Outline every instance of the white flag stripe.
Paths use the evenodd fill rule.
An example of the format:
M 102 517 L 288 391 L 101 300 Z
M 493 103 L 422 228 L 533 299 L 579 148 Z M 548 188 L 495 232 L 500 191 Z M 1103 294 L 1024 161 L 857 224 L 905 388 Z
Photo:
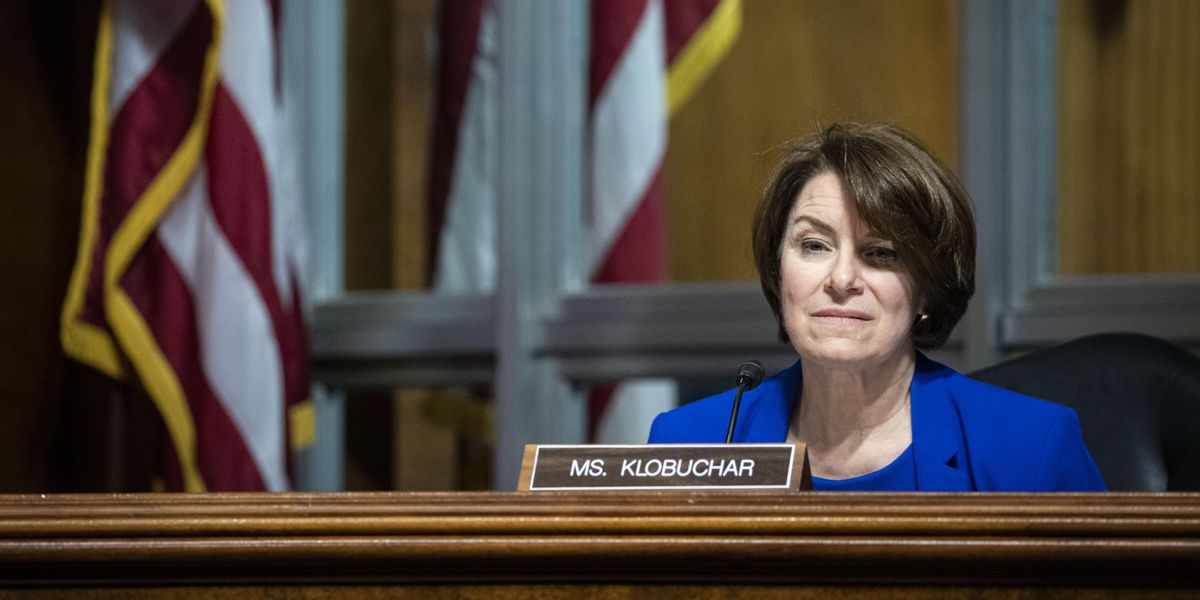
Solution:
M 489 293 L 496 288 L 496 186 L 498 182 L 495 163 L 495 151 L 498 147 L 497 120 L 498 91 L 495 57 L 495 14 L 488 3 L 481 14 L 476 47 L 460 127 L 454 166 L 446 203 L 445 222 L 440 237 L 434 284 L 435 291 L 450 293 Z
M 105 5 L 97 45 L 97 70 L 93 90 L 96 113 L 90 143 L 80 251 L 63 311 L 63 346 L 68 353 L 115 376 L 124 375 L 113 364 L 125 358 L 161 411 L 179 460 L 181 479 L 167 482 L 190 491 L 288 490 L 288 408 L 306 394 L 307 368 L 302 313 L 294 312 L 297 270 L 306 263 L 301 188 L 285 178 L 297 174 L 295 143 L 291 134 L 277 67 L 274 0 L 222 0 L 113 0 Z M 101 329 L 84 321 L 85 314 L 107 316 Z M 97 279 L 93 270 L 117 264 L 119 271 Z M 209 156 L 224 168 L 209 171 Z M 87 289 L 101 278 L 104 288 Z
M 662 3 L 650 0 L 642 19 L 598 97 L 592 113 L 592 273 L 598 272 L 645 195 L 648 185 L 660 170 L 667 143 L 665 24 Z M 658 413 L 675 407 L 677 394 L 675 381 L 668 379 L 626 379 L 617 385 L 594 430 L 594 442 L 605 444 L 638 444 L 647 441 L 651 421 Z
M 282 368 L 277 344 L 267 309 L 251 279 L 221 231 L 208 203 L 207 168 L 202 162 L 163 219 L 157 233 L 188 286 L 193 298 L 203 369 L 208 381 L 252 454 L 268 491 L 288 490 L 284 456 Z
M 283 178 L 278 169 L 285 161 L 281 153 L 295 152 L 293 148 L 282 143 L 280 136 L 286 124 L 276 102 L 275 77 L 275 48 L 272 19 L 267 0 L 230 2 L 226 4 L 227 15 L 224 41 L 221 48 L 221 78 L 225 88 L 235 101 L 252 133 L 262 158 L 271 199 L 272 255 L 272 276 L 284 307 L 290 307 L 291 282 L 288 256 L 288 227 L 293 216 L 276 200 L 280 198 L 277 182 Z
M 278 127 L 266 159 L 272 208 L 272 264 L 280 298 L 285 311 L 291 310 L 293 306 L 293 281 L 297 291 L 308 289 L 305 277 L 309 268 L 307 237 L 308 220 L 305 211 L 305 199 L 299 163 L 301 157 L 297 129 L 289 103 L 285 103 L 278 113 Z M 298 300 L 303 303 L 304 296 L 303 292 Z
M 161 55 L 178 34 L 201 0 L 147 2 L 143 0 L 116 0 L 113 4 L 114 43 L 112 50 L 112 68 L 109 95 L 109 117 L 115 116 L 131 92 L 142 80 L 159 59 Z
M 676 407 L 677 389 L 675 381 L 670 379 L 646 379 L 627 379 L 616 387 L 607 408 L 601 416 L 595 432 L 595 442 L 601 444 L 643 444 L 648 439 L 651 423 L 658 414 Z
M 643 17 L 595 104 L 592 120 L 592 221 L 590 231 L 592 239 L 592 272 L 599 268 L 660 166 L 667 139 L 665 87 L 666 79 L 663 7 L 658 1 L 651 0 Z
M 228 2 L 226 6 L 227 14 L 221 48 L 221 78 L 226 88 L 235 99 L 246 121 L 254 132 L 261 149 L 270 138 L 269 129 L 275 120 L 274 101 L 274 46 L 270 16 L 266 0 Z

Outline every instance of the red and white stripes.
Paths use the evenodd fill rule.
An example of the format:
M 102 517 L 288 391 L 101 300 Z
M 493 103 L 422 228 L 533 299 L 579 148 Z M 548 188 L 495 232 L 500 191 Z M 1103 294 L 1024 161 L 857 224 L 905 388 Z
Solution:
M 666 278 L 663 166 L 670 112 L 682 104 L 733 42 L 740 24 L 740 6 L 736 0 L 612 0 L 592 3 L 590 198 L 594 283 L 661 281 Z M 677 393 L 672 379 L 637 379 L 594 389 L 589 400 L 590 438 L 599 443 L 644 443 L 653 417 L 674 406 Z
M 586 207 L 584 211 L 591 280 L 598 283 L 662 281 L 666 275 L 662 164 L 666 149 L 669 112 L 681 105 L 730 47 L 740 26 L 740 0 L 603 0 L 590 2 L 590 31 Z M 434 149 L 430 180 L 433 284 L 440 291 L 487 293 L 495 288 L 496 252 L 495 214 L 496 92 L 497 87 L 494 51 L 494 14 L 485 0 L 442 3 L 439 27 L 441 46 Z M 652 417 L 675 403 L 674 385 L 668 380 L 643 381 L 595 389 L 589 402 L 590 436 L 598 442 L 644 442 Z
M 664 10 L 660 0 L 623 0 L 592 3 L 589 93 L 590 107 L 590 191 L 588 203 L 592 280 L 597 283 L 650 282 L 665 278 L 662 165 L 667 143 L 667 75 Z M 643 443 L 652 417 L 675 404 L 676 391 L 671 379 L 640 380 L 593 387 L 589 396 L 589 438 L 598 443 Z
M 661 168 L 667 142 L 665 32 L 662 2 L 658 0 L 617 1 L 592 3 L 592 47 L 589 90 L 590 112 L 590 191 L 588 207 L 593 279 L 598 282 L 660 280 L 664 275 Z M 636 235 L 622 235 L 632 230 Z
M 102 16 L 94 104 L 108 107 L 94 112 L 93 130 L 81 249 L 63 315 L 63 345 L 70 354 L 115 376 L 135 375 L 161 410 L 179 462 L 180 485 L 187 490 L 283 490 L 288 488 L 288 414 L 308 396 L 300 274 L 303 270 L 303 221 L 297 187 L 288 119 L 277 73 L 276 6 L 263 0 L 230 3 L 116 0 Z
M 447 293 L 487 293 L 495 289 L 497 229 L 494 217 L 496 213 L 497 110 L 498 94 L 495 47 L 495 13 L 491 3 L 484 0 L 442 2 L 438 23 L 440 49 L 432 156 L 430 174 L 429 206 L 431 283 L 435 291 Z

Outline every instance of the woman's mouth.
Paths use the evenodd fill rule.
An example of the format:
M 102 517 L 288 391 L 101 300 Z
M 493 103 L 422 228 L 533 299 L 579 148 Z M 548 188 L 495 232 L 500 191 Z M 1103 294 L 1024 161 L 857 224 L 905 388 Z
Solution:
M 812 316 L 820 322 L 832 325 L 858 325 L 873 319 L 869 314 L 859 311 L 844 309 L 827 309 L 814 312 Z

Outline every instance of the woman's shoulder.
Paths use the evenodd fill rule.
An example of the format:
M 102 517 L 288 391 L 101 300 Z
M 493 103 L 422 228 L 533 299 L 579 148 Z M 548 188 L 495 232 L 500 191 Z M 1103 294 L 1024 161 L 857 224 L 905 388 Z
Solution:
M 957 410 L 979 489 L 1055 491 L 1104 489 L 1099 473 L 1082 439 L 1082 431 L 1078 418 L 1072 409 L 1055 403 L 991 385 L 947 369 L 945 386 Z
M 731 389 L 721 393 L 688 403 L 671 410 L 659 414 L 652 423 L 648 443 L 703 443 L 724 441 L 724 431 L 720 429 L 721 415 L 727 420 L 730 414 L 735 390 Z
M 968 437 L 977 443 L 993 438 L 997 444 L 1010 446 L 1016 441 L 1027 440 L 1034 445 L 1052 431 L 1066 424 L 1078 429 L 1078 421 L 1073 409 L 1042 399 L 1033 397 L 976 380 L 948 368 L 944 385 L 959 414 L 964 431 Z
M 724 441 L 736 393 L 736 387 L 723 392 L 692 402 L 658 415 L 651 425 L 649 443 L 719 443 Z M 772 432 L 782 424 L 785 428 L 790 399 L 799 378 L 799 361 L 790 367 L 782 370 L 764 380 L 758 387 L 743 394 L 739 410 L 737 440 L 747 439 L 747 431 L 753 431 L 757 435 Z M 786 430 L 778 436 L 781 442 Z
M 1009 416 L 1013 418 L 1057 418 L 1066 413 L 1074 414 L 1071 409 L 1056 403 L 992 385 L 949 369 L 950 373 L 946 380 L 946 384 L 960 409 L 988 415 L 995 413 L 999 416 Z

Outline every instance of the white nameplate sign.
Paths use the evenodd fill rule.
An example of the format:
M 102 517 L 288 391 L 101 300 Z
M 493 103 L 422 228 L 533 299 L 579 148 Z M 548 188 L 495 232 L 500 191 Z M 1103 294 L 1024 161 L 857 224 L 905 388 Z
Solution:
M 518 491 L 675 490 L 731 490 L 794 491 L 811 488 L 811 478 L 808 474 L 804 444 L 662 444 L 640 445 L 526 445 Z

